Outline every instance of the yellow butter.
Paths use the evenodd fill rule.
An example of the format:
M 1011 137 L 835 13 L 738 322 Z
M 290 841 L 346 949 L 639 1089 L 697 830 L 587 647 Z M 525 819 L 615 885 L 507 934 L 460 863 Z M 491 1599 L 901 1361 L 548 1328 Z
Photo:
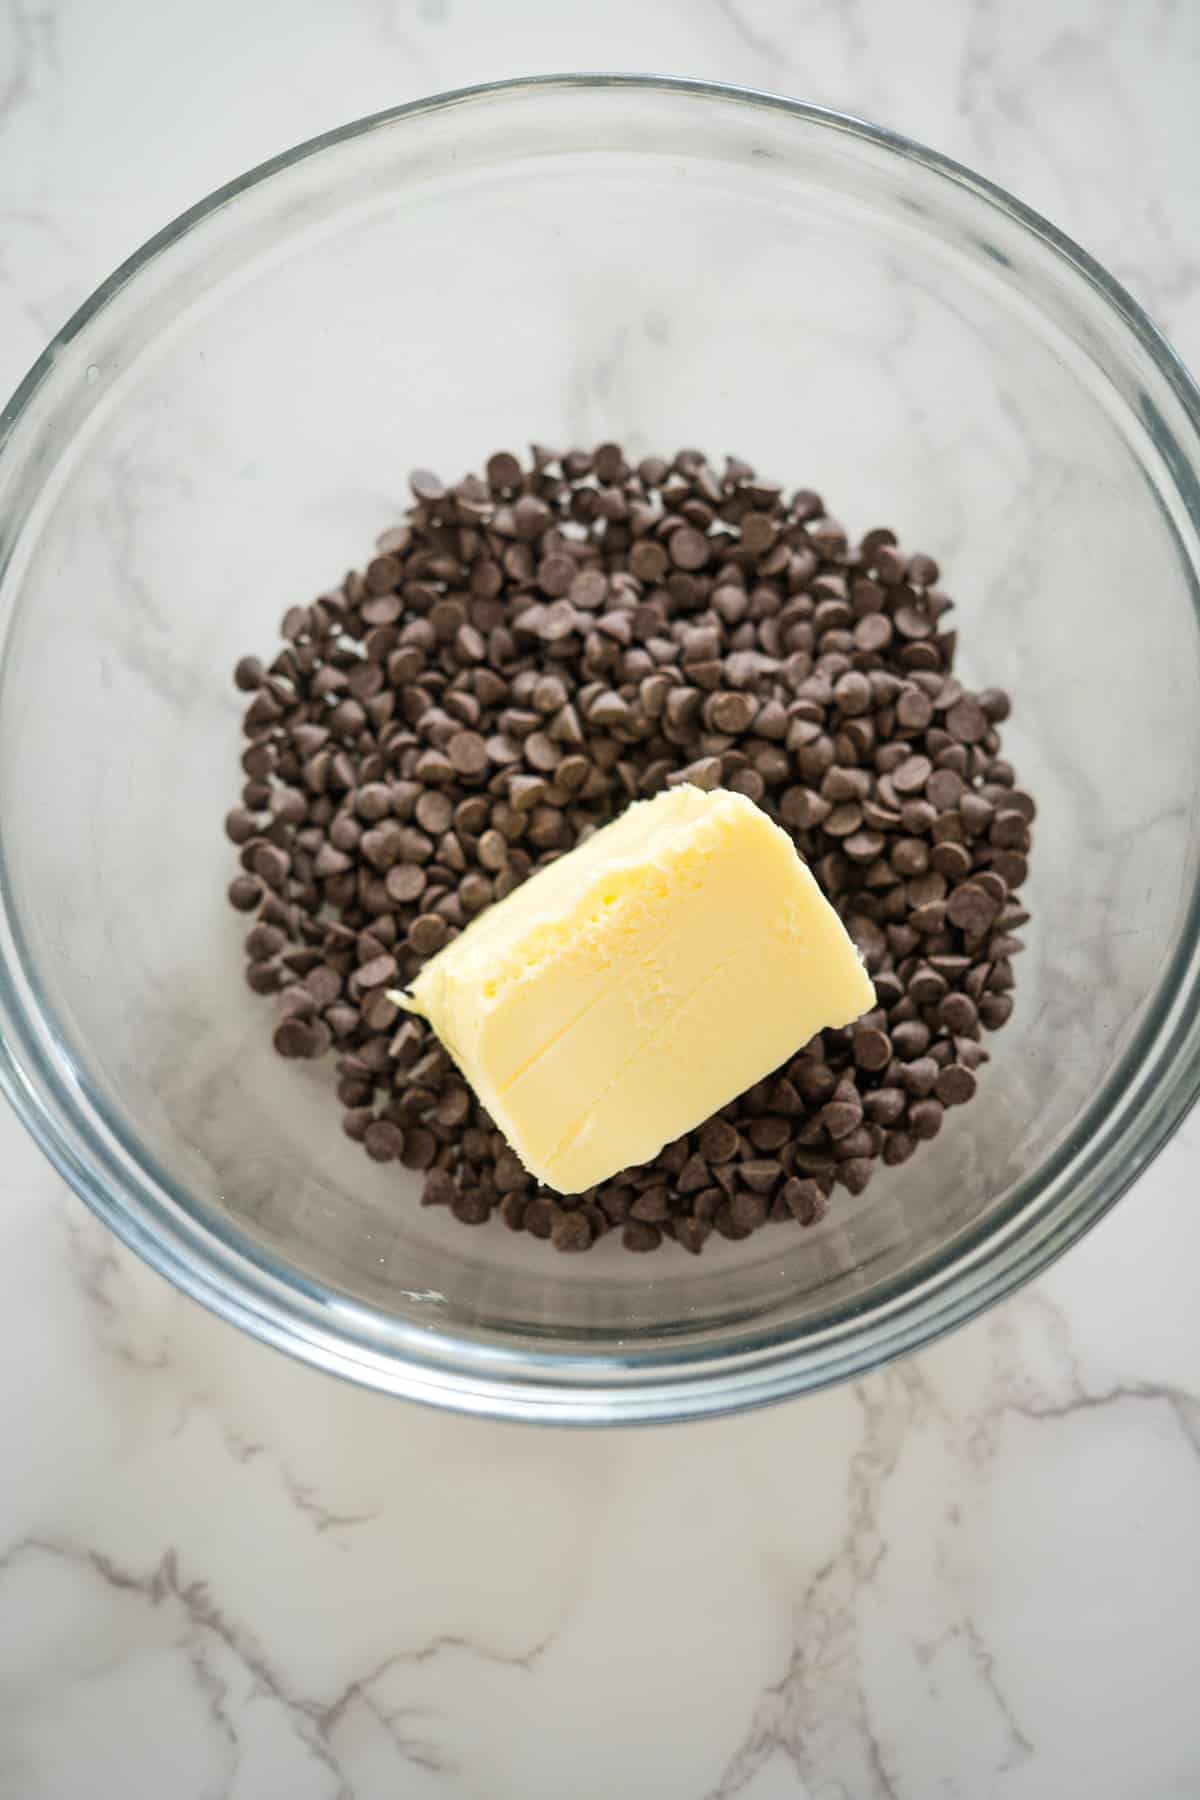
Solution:
M 523 1163 L 542 1183 L 565 1194 L 585 1190 L 626 1167 L 644 1162 L 776 1068 L 822 1028 L 844 1026 L 875 1005 L 874 989 L 850 939 L 786 834 L 745 796 L 683 785 L 639 804 L 479 916 L 421 971 L 404 1003 L 426 1017 Z

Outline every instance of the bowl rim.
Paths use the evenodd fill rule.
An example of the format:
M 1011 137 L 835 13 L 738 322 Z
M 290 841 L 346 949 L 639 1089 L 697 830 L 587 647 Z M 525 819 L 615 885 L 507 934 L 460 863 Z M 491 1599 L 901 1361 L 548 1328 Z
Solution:
M 375 1389 L 469 1413 L 548 1423 L 656 1423 L 736 1412 L 864 1372 L 933 1340 L 987 1308 L 1046 1267 L 1104 1215 L 1167 1142 L 1200 1092 L 1200 1006 L 1175 1004 L 1200 992 L 1200 892 L 1197 887 L 1169 974 L 1158 987 L 1167 1000 L 1144 1022 L 1120 1062 L 1132 1074 L 1146 1062 L 1140 1048 L 1152 1043 L 1163 1065 L 1160 1078 L 1106 1142 L 1073 1144 L 1058 1157 L 1058 1193 L 1029 1234 L 1021 1230 L 1021 1205 L 963 1238 L 915 1287 L 896 1282 L 863 1328 L 848 1309 L 834 1326 L 800 1340 L 779 1328 L 750 1333 L 732 1349 L 636 1352 L 602 1358 L 481 1345 L 458 1335 L 389 1323 L 386 1344 L 376 1326 L 388 1316 L 280 1270 L 185 1209 L 166 1207 L 145 1182 L 135 1191 L 118 1155 L 79 1114 L 69 1087 L 30 1029 L 16 984 L 0 958 L 0 1020 L 16 1029 L 0 1031 L 0 1089 L 53 1165 L 92 1210 L 153 1268 L 218 1315 L 302 1360 Z M 633 91 L 714 99 L 753 111 L 766 109 L 854 139 L 920 167 L 1000 213 L 1043 244 L 1123 322 L 1173 392 L 1191 428 L 1200 436 L 1200 394 L 1181 361 L 1136 300 L 1083 248 L 997 184 L 900 133 L 844 113 L 757 89 L 685 77 L 596 71 L 519 77 L 455 88 L 388 108 L 323 132 L 253 166 L 182 212 L 121 263 L 59 329 L 0 412 L 0 460 L 13 432 L 63 352 L 141 273 L 216 211 L 288 168 L 352 139 L 451 108 L 544 91 Z M 1190 467 L 1171 471 L 1190 516 L 1200 529 L 1200 482 Z M 1083 1203 L 1068 1191 L 1086 1173 L 1092 1177 Z

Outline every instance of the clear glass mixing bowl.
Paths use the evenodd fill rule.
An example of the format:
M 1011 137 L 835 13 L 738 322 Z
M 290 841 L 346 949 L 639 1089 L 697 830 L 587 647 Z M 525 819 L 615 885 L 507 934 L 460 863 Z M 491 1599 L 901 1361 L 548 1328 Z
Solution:
M 909 142 L 797 103 L 687 82 L 589 77 L 505 84 L 401 108 L 302 146 L 211 197 L 117 271 L 52 344 L 5 413 L 0 483 L 0 1078 L 21 1116 L 65 1176 L 124 1239 L 191 1294 L 272 1343 L 382 1389 L 479 1412 L 564 1421 L 678 1418 L 716 1412 L 811 1388 L 925 1341 L 1027 1278 L 1094 1222 L 1160 1147 L 1198 1089 L 1199 449 L 1197 392 L 1135 304 L 1088 257 L 1001 191 Z M 414 1178 L 371 1163 L 340 1133 L 330 1065 L 282 1065 L 270 1049 L 270 1009 L 245 988 L 221 818 L 239 781 L 239 707 L 228 676 L 238 654 L 274 644 L 281 611 L 335 581 L 397 517 L 414 464 L 457 475 L 499 445 L 611 439 L 639 454 L 693 443 L 822 492 L 851 529 L 888 521 L 941 560 L 959 607 L 964 675 L 1014 692 L 1005 748 L 1041 805 L 1015 1011 L 972 1104 L 908 1165 L 838 1203 L 817 1230 L 770 1227 L 743 1244 L 635 1258 L 606 1242 L 583 1259 L 417 1207 Z

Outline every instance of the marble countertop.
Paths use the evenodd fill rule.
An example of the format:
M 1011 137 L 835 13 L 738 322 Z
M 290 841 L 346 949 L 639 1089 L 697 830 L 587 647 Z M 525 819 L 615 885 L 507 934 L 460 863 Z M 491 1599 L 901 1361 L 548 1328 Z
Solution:
M 1058 1799 L 1179 1800 L 1200 1794 L 1200 1314 L 1196 1300 L 1200 1117 L 1189 1124 L 1113 1215 L 1035 1286 L 937 1347 L 853 1386 L 740 1420 L 633 1434 L 559 1434 L 444 1417 L 341 1386 L 259 1347 L 183 1299 L 104 1234 L 3 1113 L 0 1143 L 0 1800 L 360 1800 L 442 1794 L 460 1800 L 602 1799 L 619 1791 L 666 1800 Z M 1193 363 L 1200 362 L 1199 12 L 1185 0 L 1053 0 L 998 8 L 988 0 L 609 0 L 596 8 L 554 0 L 204 0 L 6 0 L 0 8 L 0 386 L 9 389 L 72 308 L 141 240 L 202 193 L 293 140 L 419 93 L 505 74 L 576 67 L 669 70 L 776 88 L 894 125 L 979 168 L 1054 218 L 1127 282 Z

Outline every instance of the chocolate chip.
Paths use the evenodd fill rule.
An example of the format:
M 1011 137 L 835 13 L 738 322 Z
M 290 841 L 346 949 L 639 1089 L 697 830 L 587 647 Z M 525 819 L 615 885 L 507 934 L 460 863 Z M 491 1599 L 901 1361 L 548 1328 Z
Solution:
M 963 698 L 950 708 L 946 716 L 946 728 L 954 738 L 963 743 L 973 745 L 982 741 L 988 729 L 988 717 L 977 701 L 970 698 Z
M 768 1203 L 763 1193 L 750 1190 L 738 1190 L 728 1203 L 728 1214 L 737 1229 L 748 1234 L 762 1225 L 766 1220 L 768 1213 Z
M 414 952 L 421 957 L 432 956 L 445 945 L 448 937 L 448 929 L 444 920 L 436 914 L 426 913 L 415 919 L 409 929 L 408 940 Z
M 405 1138 L 401 1159 L 405 1167 L 414 1170 L 424 1170 L 429 1168 L 433 1162 L 437 1151 L 437 1141 L 432 1132 L 419 1127 L 405 1132 Z
M 431 471 L 424 469 L 416 469 L 409 475 L 409 485 L 417 500 L 429 503 L 437 503 L 446 497 L 446 488 L 440 479 Z
M 703 533 L 688 526 L 683 526 L 671 533 L 668 543 L 670 559 L 680 570 L 693 571 L 701 569 L 708 563 L 711 552 L 710 542 Z
M 992 823 L 989 835 L 990 842 L 997 848 L 1022 852 L 1027 849 L 1029 841 L 1029 827 L 1022 813 L 1012 808 L 998 811 Z
M 892 772 L 891 779 L 893 787 L 898 794 L 908 796 L 916 794 L 927 787 L 933 774 L 932 765 L 927 757 L 920 755 L 913 755 L 908 757 Z M 930 799 L 934 801 L 934 796 L 930 792 Z
M 843 1137 L 858 1126 L 863 1116 L 861 1105 L 857 1101 L 835 1100 L 824 1107 L 819 1116 L 824 1129 L 833 1140 Z
M 982 1023 L 990 1030 L 998 1029 L 1009 1020 L 1013 1007 L 1012 995 L 1004 992 L 989 992 L 984 995 L 979 1004 L 979 1016 Z
M 930 1029 L 923 1021 L 916 1019 L 908 1019 L 893 1025 L 891 1031 L 891 1043 L 897 1055 L 903 1060 L 910 1061 L 923 1055 L 929 1045 L 931 1037 Z
M 927 1140 L 937 1136 L 942 1126 L 944 1114 L 943 1107 L 939 1100 L 932 1098 L 922 1098 L 911 1105 L 908 1112 L 908 1129 L 916 1139 Z
M 469 1225 L 483 1224 L 490 1216 L 492 1208 L 488 1193 L 478 1189 L 463 1191 L 456 1191 L 449 1202 L 454 1217 L 461 1223 Z M 520 1196 L 506 1196 L 505 1201 L 522 1201 Z M 511 1212 L 507 1221 L 512 1227 L 513 1219 Z
M 736 1154 L 738 1146 L 738 1134 L 733 1126 L 721 1118 L 714 1118 L 702 1127 L 699 1138 L 699 1152 L 708 1164 L 715 1165 L 729 1161 Z
M 626 1210 L 629 1217 L 638 1220 L 661 1223 L 671 1216 L 670 1192 L 665 1184 L 658 1184 L 642 1191 Z
M 504 494 L 518 488 L 522 478 L 522 470 L 519 461 L 511 452 L 501 451 L 495 453 L 487 459 L 486 468 L 487 479 L 491 487 Z
M 999 909 L 993 897 L 976 884 L 968 881 L 954 890 L 946 903 L 946 915 L 948 920 L 969 936 L 977 936 L 987 931 L 996 917 Z
M 258 906 L 263 894 L 263 887 L 261 882 L 250 875 L 243 874 L 237 877 L 230 883 L 227 892 L 230 903 L 237 911 L 248 912 Z
M 874 655 L 884 651 L 892 641 L 894 635 L 891 620 L 882 612 L 867 614 L 858 621 L 854 629 L 854 641 L 859 649 L 868 654 Z
M 931 699 L 918 688 L 910 688 L 901 692 L 897 699 L 895 713 L 897 724 L 905 731 L 916 733 L 923 732 L 929 725 L 933 717 L 933 707 Z
M 931 804 L 941 813 L 951 813 L 957 806 L 964 793 L 964 784 L 962 778 L 957 772 L 947 769 L 938 769 L 931 775 L 926 788 L 926 795 Z
M 368 1155 L 375 1161 L 386 1162 L 399 1158 L 405 1149 L 405 1139 L 403 1131 L 395 1124 L 385 1120 L 379 1120 L 366 1127 L 363 1143 Z
M 451 735 L 446 747 L 447 754 L 454 769 L 458 774 L 468 777 L 478 777 L 485 772 L 489 764 L 489 757 L 485 741 L 477 732 L 466 730 Z
M 754 721 L 757 710 L 756 702 L 748 695 L 740 692 L 727 691 L 712 694 L 704 705 L 704 720 L 709 729 L 724 734 L 737 736 L 746 731 Z
M 887 1033 L 875 1027 L 859 1027 L 854 1032 L 852 1040 L 853 1057 L 857 1066 L 868 1071 L 878 1071 L 886 1067 L 892 1056 L 892 1045 Z
M 573 1253 L 589 1249 L 593 1240 L 593 1230 L 583 1210 L 559 1211 L 552 1224 L 550 1237 L 554 1247 L 560 1251 Z
M 286 1058 L 304 1058 L 309 1056 L 314 1037 L 310 1023 L 298 1017 L 293 1016 L 284 1019 L 276 1029 L 273 1040 L 274 1046 L 279 1055 Z
M 857 802 L 847 802 L 833 808 L 823 821 L 823 829 L 827 836 L 835 838 L 848 838 L 858 831 L 863 822 L 863 811 Z
M 933 1057 L 924 1055 L 900 1066 L 897 1072 L 899 1083 L 908 1094 L 919 1097 L 923 1097 L 931 1092 L 938 1076 L 939 1066 Z
M 1014 891 L 1023 885 L 1028 873 L 1027 855 L 1014 851 L 1001 851 L 993 851 L 991 858 L 991 870 L 1003 879 L 1009 891 Z
M 873 1123 L 882 1127 L 894 1125 L 903 1115 L 907 1106 L 907 1097 L 903 1090 L 895 1087 L 885 1086 L 868 1091 L 863 1097 L 864 1115 Z
M 908 993 L 915 1005 L 922 1008 L 937 1005 L 947 991 L 947 982 L 945 976 L 926 964 L 918 964 L 909 976 L 908 985 Z
M 861 1194 L 868 1184 L 874 1172 L 875 1165 L 870 1155 L 863 1155 L 842 1160 L 838 1166 L 838 1181 L 853 1195 Z
M 669 558 L 660 543 L 644 540 L 633 545 L 629 554 L 629 568 L 639 579 L 649 584 L 657 583 L 664 577 L 669 566 Z
M 978 1016 L 975 1004 L 966 993 L 949 993 L 938 1008 L 939 1019 L 943 1027 L 953 1036 L 975 1036 L 978 1030 Z
M 966 1103 L 974 1096 L 977 1088 L 976 1078 L 971 1070 L 958 1063 L 951 1063 L 941 1071 L 935 1084 L 935 1093 L 944 1106 L 948 1107 Z
M 673 1224 L 673 1235 L 675 1240 L 683 1249 L 691 1254 L 698 1255 L 711 1233 L 713 1228 L 710 1222 L 697 1217 L 684 1216 L 676 1219 Z
M 866 676 L 856 670 L 850 670 L 840 677 L 834 687 L 833 694 L 834 702 L 842 714 L 851 717 L 861 715 L 870 709 L 872 701 L 871 685 Z
M 357 991 L 363 993 L 372 988 L 389 983 L 394 983 L 398 975 L 398 966 L 395 958 L 383 951 L 359 966 L 354 975 Z M 333 1000 L 340 989 L 340 982 L 329 999 Z M 310 976 L 308 984 L 311 990 L 313 982 Z
M 740 1163 L 737 1168 L 737 1175 L 753 1192 L 765 1194 L 771 1192 L 783 1174 L 782 1164 L 773 1158 L 758 1157 Z
M 827 1199 L 816 1181 L 792 1177 L 785 1182 L 781 1191 L 781 1196 L 791 1213 L 802 1225 L 812 1226 L 824 1216 L 827 1206 Z
M 930 865 L 930 849 L 924 838 L 898 838 L 893 843 L 890 854 L 891 867 L 899 874 L 907 878 L 924 873 Z

